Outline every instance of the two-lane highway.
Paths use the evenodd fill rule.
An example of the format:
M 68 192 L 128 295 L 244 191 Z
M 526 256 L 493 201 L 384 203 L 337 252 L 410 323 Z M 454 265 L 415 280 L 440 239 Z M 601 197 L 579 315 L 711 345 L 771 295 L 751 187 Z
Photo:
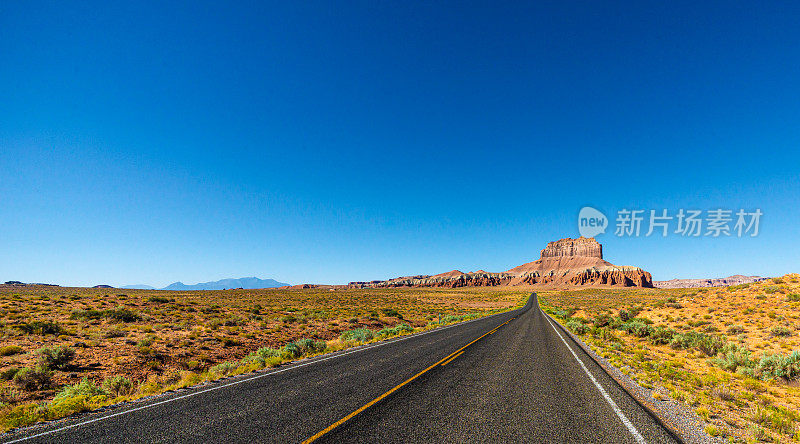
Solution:
M 534 295 L 522 309 L 328 356 L 169 395 L 4 436 L 4 441 L 41 442 L 315 442 L 594 442 L 674 442 L 672 437 L 623 391 L 570 338 L 558 330 L 539 309 Z

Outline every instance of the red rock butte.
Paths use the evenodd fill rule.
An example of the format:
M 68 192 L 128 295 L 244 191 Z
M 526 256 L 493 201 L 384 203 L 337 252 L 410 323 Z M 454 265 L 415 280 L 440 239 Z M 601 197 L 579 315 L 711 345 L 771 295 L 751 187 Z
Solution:
M 434 275 L 424 275 L 401 277 L 384 281 L 352 282 L 348 285 L 353 288 L 408 287 L 450 287 L 516 285 L 557 286 L 585 286 L 589 285 L 633 287 L 653 287 L 651 274 L 638 267 L 630 266 L 616 266 L 603 259 L 602 245 L 593 238 L 580 238 L 574 239 L 569 238 L 551 242 L 541 251 L 539 259 L 513 268 L 504 272 L 494 273 L 482 271 L 464 273 L 458 270 Z

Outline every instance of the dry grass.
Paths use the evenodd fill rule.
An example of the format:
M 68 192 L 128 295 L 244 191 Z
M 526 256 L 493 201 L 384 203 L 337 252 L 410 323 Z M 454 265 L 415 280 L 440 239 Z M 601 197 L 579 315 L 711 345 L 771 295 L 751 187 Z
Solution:
M 791 442 L 800 439 L 800 361 L 794 361 L 791 353 L 800 349 L 800 274 L 792 274 L 754 284 L 703 289 L 653 289 L 589 290 L 540 293 L 543 306 L 558 316 L 566 325 L 579 333 L 600 354 L 643 385 L 691 406 L 708 422 L 707 429 L 736 442 Z
M 506 310 L 521 304 L 530 292 L 524 290 L 466 289 L 368 289 L 238 290 L 182 292 L 30 286 L 22 287 L 0 286 L 0 431 L 170 389 L 279 364 L 296 358 L 355 345 L 360 340 L 375 340 Z M 342 334 L 356 329 L 356 334 Z

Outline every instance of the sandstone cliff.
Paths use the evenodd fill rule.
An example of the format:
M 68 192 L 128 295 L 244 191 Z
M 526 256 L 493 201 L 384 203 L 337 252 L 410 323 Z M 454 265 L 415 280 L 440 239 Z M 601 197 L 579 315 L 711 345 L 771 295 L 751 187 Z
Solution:
M 500 273 L 491 273 L 482 270 L 466 273 L 456 270 L 436 275 L 424 275 L 401 277 L 384 281 L 352 282 L 348 285 L 353 288 L 410 287 L 447 287 L 452 288 L 472 286 L 524 285 L 572 286 L 595 285 L 653 287 L 651 274 L 637 267 L 625 266 L 616 266 L 603 260 L 602 245 L 592 238 L 581 238 L 575 239 L 563 239 L 549 243 L 540 253 L 540 259 L 530 262 Z

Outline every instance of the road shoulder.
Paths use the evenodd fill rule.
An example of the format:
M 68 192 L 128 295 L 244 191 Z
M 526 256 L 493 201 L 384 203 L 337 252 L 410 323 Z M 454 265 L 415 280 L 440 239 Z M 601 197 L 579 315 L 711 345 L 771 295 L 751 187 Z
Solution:
M 721 442 L 706 434 L 701 427 L 702 422 L 695 413 L 676 401 L 670 399 L 666 400 L 656 400 L 653 396 L 653 390 L 642 387 L 596 352 L 568 329 L 561 324 L 553 317 L 543 312 L 561 332 L 571 339 L 579 347 L 612 379 L 646 411 L 678 440 L 690 444 L 704 444 Z

